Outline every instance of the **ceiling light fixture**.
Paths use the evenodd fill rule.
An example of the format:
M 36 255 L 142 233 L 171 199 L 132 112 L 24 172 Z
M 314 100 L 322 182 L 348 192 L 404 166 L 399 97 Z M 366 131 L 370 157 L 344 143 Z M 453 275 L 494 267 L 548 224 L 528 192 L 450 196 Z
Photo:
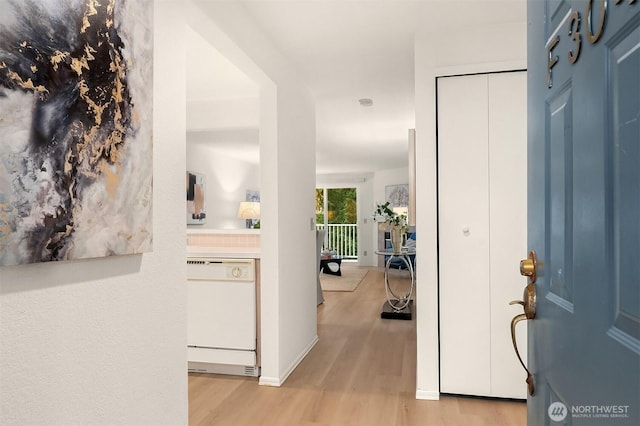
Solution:
M 373 100 L 369 98 L 361 98 L 363 99 L 359 99 L 358 101 L 362 107 L 369 107 L 373 105 Z

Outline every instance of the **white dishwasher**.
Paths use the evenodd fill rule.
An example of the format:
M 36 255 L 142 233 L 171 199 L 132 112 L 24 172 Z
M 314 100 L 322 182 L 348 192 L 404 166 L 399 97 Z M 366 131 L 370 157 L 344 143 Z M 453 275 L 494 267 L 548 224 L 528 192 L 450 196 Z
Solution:
M 188 372 L 228 374 L 248 376 L 259 376 L 259 369 L 257 365 L 256 308 L 256 294 L 255 263 L 254 259 L 223 259 L 204 257 L 187 257 L 188 313 Z

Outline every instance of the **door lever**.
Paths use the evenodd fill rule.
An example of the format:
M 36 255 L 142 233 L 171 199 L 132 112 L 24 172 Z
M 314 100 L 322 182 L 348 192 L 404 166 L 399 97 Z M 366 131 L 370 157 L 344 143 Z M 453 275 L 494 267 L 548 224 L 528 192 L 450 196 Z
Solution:
M 523 306 L 524 312 L 523 314 L 516 315 L 511 322 L 511 336 L 514 349 L 520 363 L 525 370 L 527 374 L 526 382 L 528 386 L 529 395 L 533 396 L 535 392 L 534 380 L 532 375 L 523 361 L 519 353 L 515 331 L 516 324 L 521 321 L 534 319 L 536 315 L 536 301 L 535 286 L 533 283 L 529 283 L 525 288 L 523 296 L 523 300 L 516 300 L 509 303 L 510 305 L 519 304 Z

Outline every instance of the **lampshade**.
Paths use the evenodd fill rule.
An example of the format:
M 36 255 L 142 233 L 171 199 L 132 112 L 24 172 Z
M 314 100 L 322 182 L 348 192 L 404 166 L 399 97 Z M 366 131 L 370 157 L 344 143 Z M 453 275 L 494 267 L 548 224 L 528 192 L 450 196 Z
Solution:
M 241 202 L 239 207 L 238 214 L 238 218 L 245 219 L 260 219 L 260 202 Z
M 392 210 L 398 215 L 403 215 L 407 216 L 408 214 L 408 206 L 405 206 L 401 207 L 393 207 Z

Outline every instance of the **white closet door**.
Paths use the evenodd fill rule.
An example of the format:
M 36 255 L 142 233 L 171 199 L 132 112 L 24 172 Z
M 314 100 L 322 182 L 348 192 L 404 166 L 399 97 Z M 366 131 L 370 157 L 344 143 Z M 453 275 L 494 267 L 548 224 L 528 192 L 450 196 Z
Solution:
M 507 305 L 512 300 L 521 300 L 525 281 L 519 274 L 519 261 L 526 256 L 526 211 L 526 72 L 451 77 L 438 79 L 439 268 L 441 392 L 449 393 L 517 398 L 526 398 L 525 374 L 518 362 L 512 347 L 509 325 L 512 317 L 522 312 L 522 307 Z M 517 329 L 520 352 L 526 352 L 526 327 L 522 325 Z
M 487 395 L 490 391 L 490 333 L 489 252 L 488 117 L 488 83 L 486 75 L 438 78 L 438 163 L 439 205 L 440 339 L 441 391 L 445 393 L 456 393 L 476 395 Z
M 490 244 L 491 344 L 491 396 L 526 399 L 525 373 L 514 353 L 510 331 L 510 321 L 515 315 L 523 312 L 521 305 L 509 306 L 508 301 L 522 300 L 523 290 L 528 281 L 519 274 L 519 261 L 527 256 L 527 165 L 526 122 L 527 118 L 526 99 L 526 72 L 489 74 L 489 128 Z M 526 363 L 527 346 L 526 325 L 518 324 L 517 335 L 520 353 Z

